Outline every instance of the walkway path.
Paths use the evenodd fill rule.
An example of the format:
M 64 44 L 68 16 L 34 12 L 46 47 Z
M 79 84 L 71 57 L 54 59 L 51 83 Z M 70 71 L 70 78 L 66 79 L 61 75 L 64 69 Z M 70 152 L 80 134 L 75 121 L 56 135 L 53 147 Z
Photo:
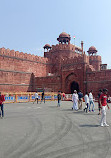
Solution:
M 5 118 L 0 120 L 0 158 L 100 158 L 111 158 L 111 112 L 110 109 L 107 114 L 107 122 L 110 126 L 110 127 L 100 127 L 99 125 L 100 117 L 102 116 L 97 115 L 98 112 L 96 104 L 96 111 L 87 114 L 82 111 L 75 112 L 71 110 L 72 102 L 67 102 L 63 101 L 60 108 L 56 106 L 58 105 L 56 101 L 51 101 L 53 102 L 48 102 L 40 104 L 25 103 L 7 104 L 5 106 Z

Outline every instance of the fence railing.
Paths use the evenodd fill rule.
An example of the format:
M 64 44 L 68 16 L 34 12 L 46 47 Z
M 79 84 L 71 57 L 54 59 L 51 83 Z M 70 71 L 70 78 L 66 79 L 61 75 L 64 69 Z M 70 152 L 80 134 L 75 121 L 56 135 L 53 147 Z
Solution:
M 4 93 L 5 97 L 5 102 L 3 103 L 12 103 L 27 102 L 33 102 L 35 99 L 35 93 L 33 92 L 22 92 L 20 93 Z M 46 92 L 45 95 L 45 100 L 48 101 L 52 101 L 57 100 L 57 93 L 50 92 Z M 65 97 L 64 101 L 65 100 L 71 100 L 72 96 L 71 94 L 66 94 Z M 42 97 L 42 93 L 40 92 L 38 92 L 38 97 L 39 95 L 38 99 L 40 102 Z M 63 100 L 63 97 L 62 98 Z

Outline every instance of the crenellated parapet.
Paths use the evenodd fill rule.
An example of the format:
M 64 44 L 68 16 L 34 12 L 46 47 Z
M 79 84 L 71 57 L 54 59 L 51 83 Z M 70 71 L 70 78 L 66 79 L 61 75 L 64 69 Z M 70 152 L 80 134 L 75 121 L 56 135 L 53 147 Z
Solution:
M 79 47 L 71 44 L 60 44 L 62 43 L 56 45 L 52 45 L 52 49 L 48 52 L 58 51 L 63 50 L 69 50 L 75 52 L 75 51 L 79 53 L 80 52 L 82 52 L 82 48 Z
M 45 63 L 49 62 L 49 59 L 47 58 L 42 57 L 38 56 L 31 54 L 33 55 L 21 52 L 8 49 L 2 48 L 0 48 L 0 55 L 10 57 L 16 58 L 24 60 L 29 60 L 35 62 L 33 61 L 38 62 Z
M 51 52 L 53 51 L 57 51 L 60 50 L 58 51 L 63 50 L 70 50 L 70 44 L 60 44 L 62 43 L 56 45 L 52 45 L 52 50 L 50 50 Z

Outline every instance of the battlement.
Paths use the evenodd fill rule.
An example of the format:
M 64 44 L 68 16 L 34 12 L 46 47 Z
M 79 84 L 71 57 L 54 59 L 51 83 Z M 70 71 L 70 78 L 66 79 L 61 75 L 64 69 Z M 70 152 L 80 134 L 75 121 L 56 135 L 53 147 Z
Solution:
M 55 45 L 52 45 L 52 49 L 48 52 L 51 52 L 61 50 L 69 50 L 78 52 L 82 52 L 82 48 L 79 47 L 71 44 L 59 44 Z
M 6 49 L 3 47 L 4 48 L 0 48 L 0 55 L 11 57 L 19 58 L 20 59 L 34 61 L 43 63 L 47 63 L 49 60 L 50 59 L 38 56 L 31 54 L 33 55 L 21 52 L 8 49 Z
M 64 50 L 70 50 L 70 45 L 68 44 L 59 44 L 55 45 L 52 45 L 52 50 L 51 51 Z

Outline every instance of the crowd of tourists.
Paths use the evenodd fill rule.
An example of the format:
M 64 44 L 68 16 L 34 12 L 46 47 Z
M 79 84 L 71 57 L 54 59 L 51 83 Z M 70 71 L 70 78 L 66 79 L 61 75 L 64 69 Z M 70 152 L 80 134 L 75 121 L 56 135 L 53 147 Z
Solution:
M 93 97 L 93 93 L 92 89 L 89 93 L 87 91 L 83 97 L 83 94 L 80 90 L 77 94 L 77 90 L 74 90 L 74 93 L 72 95 L 72 101 L 73 103 L 72 110 L 79 111 L 77 110 L 82 110 L 82 107 L 83 109 L 83 111 L 87 113 L 94 112 L 95 112 L 95 102 L 94 104 L 95 98 Z M 111 102 L 111 97 L 109 96 L 108 98 L 107 94 L 108 90 L 106 89 L 101 90 L 101 88 L 98 93 L 98 97 L 97 95 L 98 101 L 98 108 L 99 112 L 98 115 L 101 115 L 101 119 L 100 124 L 101 127 L 105 126 L 109 126 L 106 122 L 106 113 L 107 109 L 109 109 L 108 103 Z M 4 116 L 4 104 L 3 104 L 5 100 L 5 99 L 4 95 L 0 93 L 0 117 L 3 118 Z M 64 100 L 65 100 L 65 93 L 60 91 L 59 90 L 57 96 L 58 104 L 57 102 L 57 107 L 60 107 L 61 99 Z M 44 100 L 44 104 L 45 102 L 45 95 L 43 90 L 41 97 L 40 105 Z M 33 103 L 33 105 L 36 101 L 38 105 L 39 96 L 37 92 L 35 94 L 35 99 Z M 84 99 L 85 103 L 85 108 L 83 108 L 82 105 Z
M 83 110 L 84 112 L 89 113 L 92 111 L 93 112 L 95 112 L 95 98 L 93 97 L 93 93 L 92 89 L 89 93 L 87 91 L 83 97 L 83 94 L 80 90 L 77 94 L 77 92 L 75 89 L 74 92 L 72 95 L 72 101 L 73 103 L 72 110 L 79 111 L 77 110 L 82 110 L 82 104 L 84 99 L 85 103 L 85 108 Z M 111 100 L 110 95 L 108 98 L 107 93 L 108 90 L 106 89 L 101 90 L 101 88 L 98 93 L 98 97 L 97 95 L 98 101 L 98 108 L 99 112 L 98 115 L 101 115 L 101 119 L 100 124 L 101 127 L 108 126 L 106 127 L 110 126 L 106 123 L 106 112 L 108 108 L 109 110 L 109 106 L 108 103 L 111 102 Z M 56 106 L 60 107 L 61 97 L 61 93 L 62 92 L 58 91 L 58 96 L 57 94 L 58 101 L 58 105 Z M 62 93 L 62 97 L 65 97 L 65 95 L 66 94 Z
M 73 105 L 72 110 L 74 110 L 79 111 L 77 110 L 82 109 L 82 99 L 84 99 L 85 103 L 85 108 L 83 109 L 85 113 L 86 112 L 87 113 L 92 111 L 93 113 L 95 110 L 95 105 L 94 100 L 95 100 L 92 93 L 92 89 L 89 93 L 88 95 L 88 92 L 86 92 L 84 98 L 83 95 L 81 92 L 81 90 L 77 95 L 77 91 L 75 89 L 74 92 L 72 96 Z M 103 90 L 100 89 L 97 98 L 98 96 L 98 107 L 99 111 L 98 115 L 102 114 L 101 115 L 101 119 L 100 124 L 101 127 L 106 126 L 108 127 L 109 126 L 106 122 L 106 115 L 107 107 L 109 110 L 109 106 L 108 104 L 109 100 L 107 94 L 108 89 L 107 91 L 107 89 L 103 89 Z M 92 104 L 92 109 L 91 107 Z

